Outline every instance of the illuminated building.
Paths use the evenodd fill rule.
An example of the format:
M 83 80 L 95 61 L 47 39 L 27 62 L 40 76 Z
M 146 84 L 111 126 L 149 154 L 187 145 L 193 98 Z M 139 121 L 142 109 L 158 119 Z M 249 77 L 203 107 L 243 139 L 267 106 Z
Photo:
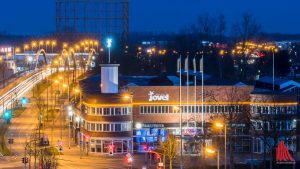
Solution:
M 165 141 L 168 135 L 172 134 L 179 137 L 180 133 L 179 125 L 180 119 L 180 112 L 182 112 L 182 124 L 183 128 L 182 133 L 184 137 L 184 153 L 191 154 L 195 154 L 201 152 L 201 144 L 199 140 L 191 144 L 191 140 L 196 136 L 201 134 L 203 130 L 211 131 L 206 128 L 202 128 L 202 112 L 203 113 L 204 127 L 210 127 L 214 120 L 227 113 L 239 114 L 243 115 L 248 113 L 253 115 L 251 121 L 254 127 L 254 130 L 260 133 L 263 123 L 258 120 L 252 120 L 259 115 L 263 114 L 270 116 L 277 115 L 283 117 L 277 121 L 279 133 L 288 133 L 296 128 L 297 118 L 297 105 L 298 107 L 297 95 L 289 91 L 277 91 L 273 93 L 266 90 L 257 90 L 252 86 L 240 85 L 208 85 L 204 86 L 205 95 L 204 93 L 203 111 L 202 110 L 201 93 L 201 86 L 193 87 L 189 87 L 188 91 L 189 95 L 187 104 L 187 88 L 182 85 L 181 101 L 180 105 L 180 98 L 179 81 L 177 76 L 124 76 L 118 77 L 118 65 L 112 64 L 102 65 L 101 76 L 99 75 L 90 77 L 81 81 L 80 86 L 82 93 L 82 100 L 81 113 L 76 113 L 80 120 L 80 133 L 82 140 L 87 136 L 89 139 L 89 152 L 93 154 L 120 154 L 133 151 L 144 152 L 145 144 L 151 149 L 155 149 L 161 141 Z M 252 147 L 256 153 L 262 153 L 263 149 L 262 140 L 258 137 L 252 138 L 246 116 L 234 124 L 234 130 L 233 134 L 234 138 L 233 150 L 236 152 L 250 152 Z M 289 139 L 291 144 L 287 145 L 289 149 L 295 151 L 296 135 L 288 136 L 283 134 L 278 139 Z M 212 144 L 216 138 L 207 138 L 207 144 Z M 272 123 L 268 123 L 267 129 L 270 133 L 272 128 Z M 133 148 L 131 143 L 133 138 Z

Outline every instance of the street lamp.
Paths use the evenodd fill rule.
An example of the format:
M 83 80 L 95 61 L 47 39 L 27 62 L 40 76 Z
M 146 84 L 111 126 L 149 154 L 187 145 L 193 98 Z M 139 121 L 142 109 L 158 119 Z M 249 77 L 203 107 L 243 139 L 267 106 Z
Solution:
M 181 102 L 179 106 L 173 106 L 173 111 L 177 113 L 180 113 L 180 121 L 179 119 L 180 123 L 179 121 L 180 125 L 179 123 L 180 127 L 179 125 L 180 131 L 180 168 L 182 169 L 183 167 L 183 158 L 182 160 L 183 152 L 183 142 L 182 127 L 182 117 Z
M 210 148 L 206 148 L 205 151 L 209 154 L 216 154 L 217 152 L 217 169 L 220 169 L 220 162 L 219 157 L 220 159 L 219 150 L 217 150 Z
M 272 72 L 273 76 L 272 81 L 273 79 L 272 87 L 274 93 L 275 85 L 275 53 L 279 52 L 278 51 L 278 49 L 276 48 L 271 48 L 272 54 L 272 70 L 273 74 Z
M 56 108 L 56 94 L 58 98 L 59 88 L 59 80 L 56 80 L 54 81 L 57 86 L 57 89 L 55 93 L 55 97 L 54 101 L 55 101 L 54 105 Z
M 224 157 L 225 169 L 227 168 L 227 128 L 225 124 L 218 122 L 216 122 L 215 125 L 217 128 L 224 128 Z
M 29 45 L 27 44 L 26 43 L 23 47 L 24 52 L 25 54 L 25 51 L 29 49 Z
M 73 111 L 71 106 L 68 107 L 69 122 L 69 148 L 70 150 L 70 146 L 71 132 L 71 122 L 72 124 Z
M 74 98 L 75 96 L 75 103 L 76 101 L 76 94 L 81 92 L 80 91 L 79 89 L 75 89 L 74 91 L 75 93 Z
M 31 44 L 31 49 L 33 52 L 33 49 L 37 46 L 37 42 L 33 41 Z
M 48 49 L 47 51 L 49 44 L 50 46 L 50 40 L 47 40 L 46 43 L 46 52 L 48 52 Z
M 106 42 L 107 44 L 107 48 L 109 49 L 108 53 L 109 51 L 108 56 L 109 54 L 109 64 L 110 62 L 110 52 L 112 44 L 112 39 L 110 38 L 108 38 Z
M 52 50 L 52 54 L 53 52 L 53 47 L 56 46 L 56 41 L 52 41 L 51 44 Z
M 123 99 L 130 100 L 130 104 L 132 104 L 132 95 L 126 94 L 122 97 L 125 98 Z M 132 131 L 131 144 L 132 144 L 131 149 L 132 154 L 133 152 L 133 129 Z M 137 123 L 136 126 L 137 128 L 141 128 L 143 126 L 141 124 Z M 132 121 L 131 121 L 133 125 L 133 114 L 131 110 L 130 113 L 131 112 Z
M 97 48 L 98 51 L 99 43 L 98 41 L 94 41 L 94 44 Z
M 39 44 L 39 50 L 41 47 L 42 46 L 44 45 L 44 41 L 40 41 Z
M 68 44 L 67 43 L 63 43 L 63 49 L 67 48 L 68 46 Z
M 18 47 L 16 48 L 15 49 L 15 53 L 20 53 L 21 49 Z

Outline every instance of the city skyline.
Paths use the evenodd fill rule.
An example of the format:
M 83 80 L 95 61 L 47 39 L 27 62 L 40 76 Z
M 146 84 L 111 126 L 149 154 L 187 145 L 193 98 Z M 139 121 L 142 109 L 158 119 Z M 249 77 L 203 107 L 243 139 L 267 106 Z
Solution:
M 278 33 L 295 34 L 300 33 L 300 24 L 296 22 L 297 18 L 297 8 L 300 4 L 300 2 L 293 0 L 287 3 L 277 0 L 273 1 L 269 0 L 261 2 L 257 0 L 249 2 L 224 1 L 218 0 L 213 3 L 206 1 L 201 1 L 189 0 L 185 1 L 179 0 L 173 0 L 172 4 L 166 0 L 161 1 L 157 0 L 154 0 L 150 2 L 145 0 L 130 0 L 129 12 L 130 14 L 129 29 L 130 32 L 153 32 L 157 33 L 162 32 L 176 33 L 185 28 L 197 22 L 197 17 L 204 14 L 215 16 L 219 14 L 224 14 L 227 21 L 227 31 L 230 32 L 231 25 L 239 20 L 242 14 L 246 12 L 251 13 L 262 26 L 262 31 L 270 33 Z M 0 11 L 0 18 L 2 22 L 0 26 L 0 31 L 12 34 L 24 35 L 33 35 L 31 34 L 41 35 L 47 33 L 55 32 L 55 4 L 54 0 L 48 0 L 44 1 L 38 5 L 39 0 L 29 0 L 25 1 L 15 0 L 2 2 L 2 8 Z M 10 17 L 6 17 L 9 13 Z

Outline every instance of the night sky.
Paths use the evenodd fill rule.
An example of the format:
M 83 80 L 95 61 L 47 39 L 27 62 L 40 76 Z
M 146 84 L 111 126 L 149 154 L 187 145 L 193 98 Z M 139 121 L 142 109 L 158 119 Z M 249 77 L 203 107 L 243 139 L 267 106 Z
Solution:
M 159 32 L 163 31 L 168 32 L 177 32 L 181 29 L 197 21 L 197 16 L 207 13 L 212 16 L 222 13 L 226 16 L 228 23 L 233 23 L 237 21 L 244 12 L 252 13 L 256 17 L 257 21 L 263 25 L 263 31 L 268 32 L 293 33 L 300 33 L 300 0 L 213 0 L 130 0 L 130 31 L 142 31 Z M 32 34 L 42 34 L 56 31 L 55 30 L 55 0 L 1 0 L 0 9 L 0 31 L 6 31 L 13 34 L 23 34 L 27 35 Z

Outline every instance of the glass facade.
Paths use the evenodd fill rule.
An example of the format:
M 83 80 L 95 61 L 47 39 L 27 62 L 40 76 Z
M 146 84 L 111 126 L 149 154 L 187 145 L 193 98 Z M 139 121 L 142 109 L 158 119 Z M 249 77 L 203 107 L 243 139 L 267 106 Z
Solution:
M 138 152 L 144 152 L 144 146 L 147 145 L 152 149 L 155 149 L 158 143 L 166 141 L 168 134 L 168 130 L 163 128 L 149 128 L 147 129 L 138 129 L 133 131 L 134 136 L 135 148 Z
M 113 139 L 95 138 L 91 138 L 90 145 L 90 152 L 96 154 L 96 153 L 107 154 L 112 154 L 110 155 L 117 154 L 121 154 L 131 152 L 130 148 L 131 146 L 131 138 L 117 139 Z

